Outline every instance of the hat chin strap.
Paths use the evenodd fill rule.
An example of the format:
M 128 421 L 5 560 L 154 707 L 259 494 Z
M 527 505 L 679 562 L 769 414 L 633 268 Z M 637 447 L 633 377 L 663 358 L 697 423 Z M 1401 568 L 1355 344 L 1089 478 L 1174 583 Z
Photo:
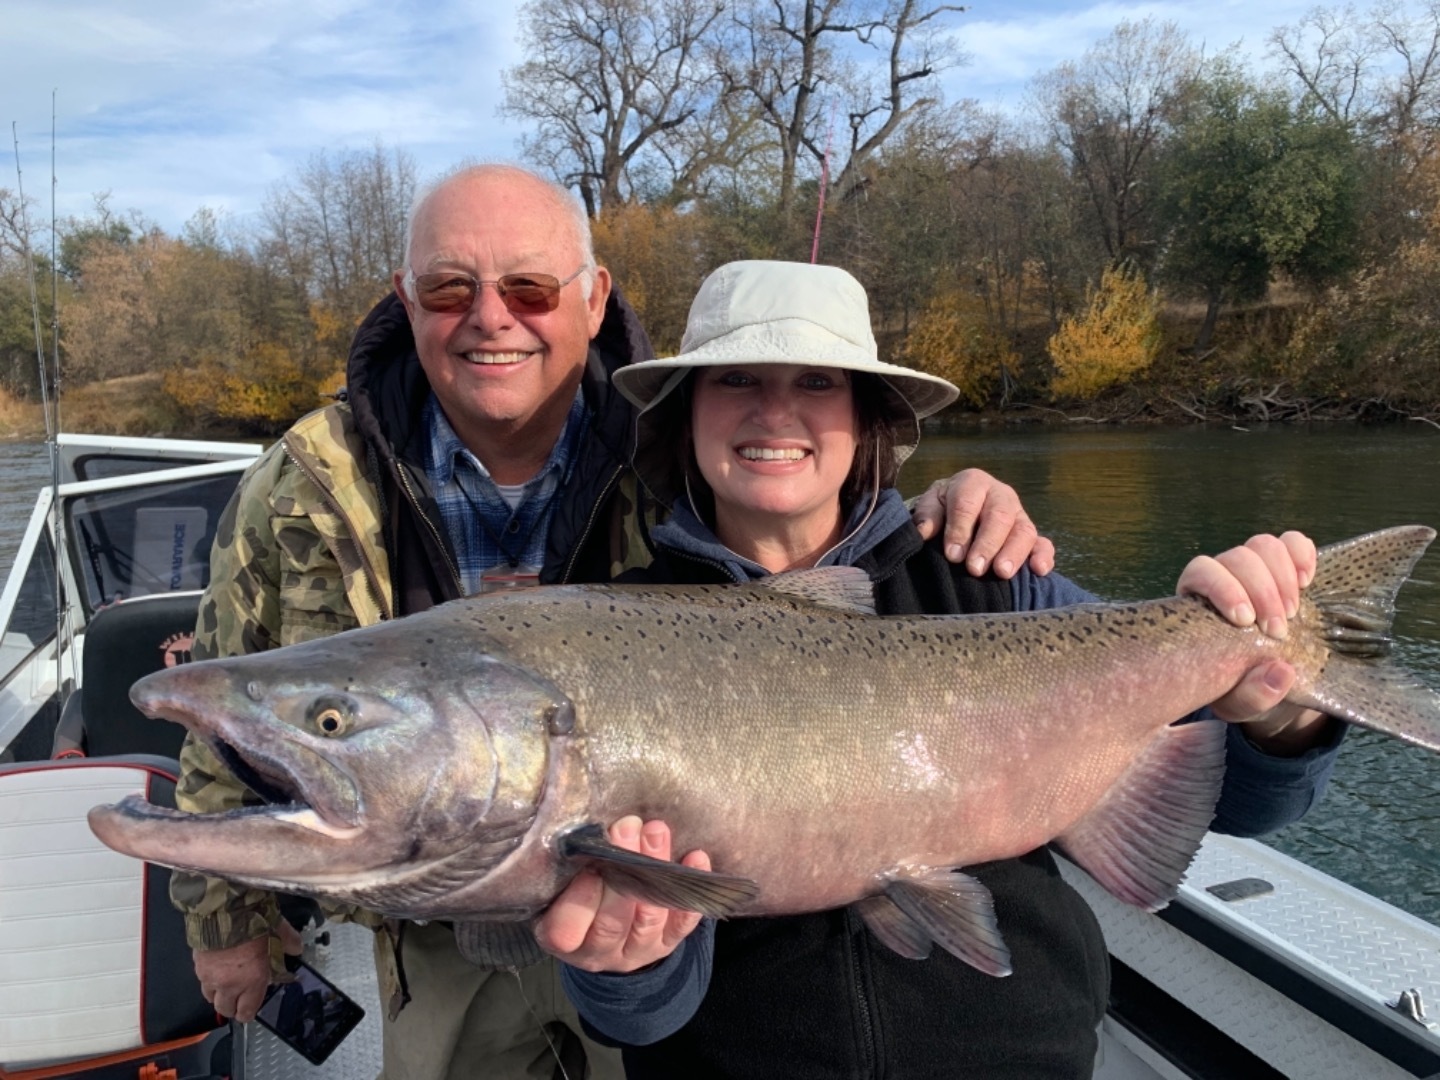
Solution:
M 873 514 L 877 506 L 880 486 L 880 447 L 877 440 L 875 448 L 875 468 L 873 474 L 873 484 L 869 507 L 860 522 L 851 531 L 816 560 L 817 567 L 831 554 L 859 534 Z
M 865 515 L 852 530 L 823 553 L 816 561 L 815 566 L 819 566 L 829 556 L 860 533 L 873 514 L 878 504 L 880 485 L 880 447 L 877 441 L 875 449 L 875 467 L 873 475 L 873 485 L 868 508 Z M 698 507 L 691 490 L 688 466 L 682 469 L 686 497 L 692 512 L 699 518 Z M 727 547 L 738 558 L 745 558 Z

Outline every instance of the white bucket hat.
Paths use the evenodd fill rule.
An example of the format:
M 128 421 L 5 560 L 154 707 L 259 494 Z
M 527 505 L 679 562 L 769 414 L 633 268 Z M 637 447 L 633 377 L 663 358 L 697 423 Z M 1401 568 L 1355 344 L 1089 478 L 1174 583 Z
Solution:
M 670 505 L 683 489 L 683 453 L 671 443 L 660 407 L 694 368 L 745 364 L 800 364 L 836 368 L 878 376 L 884 398 L 884 412 L 894 419 L 896 464 L 902 463 L 918 446 L 921 421 L 957 399 L 960 391 L 945 379 L 878 360 L 865 290 L 853 276 L 838 267 L 789 262 L 752 260 L 724 264 L 703 281 L 691 306 L 679 355 L 620 367 L 611 376 L 615 387 L 639 408 L 634 463 L 643 483 L 660 502 Z
M 644 412 L 668 395 L 692 368 L 738 364 L 806 364 L 876 374 L 887 381 L 919 421 L 952 403 L 960 394 L 954 385 L 936 376 L 879 361 L 864 289 L 854 277 L 838 267 L 776 261 L 751 260 L 728 263 L 715 270 L 704 280 L 691 306 L 679 355 L 621 367 L 611 379 L 625 397 Z

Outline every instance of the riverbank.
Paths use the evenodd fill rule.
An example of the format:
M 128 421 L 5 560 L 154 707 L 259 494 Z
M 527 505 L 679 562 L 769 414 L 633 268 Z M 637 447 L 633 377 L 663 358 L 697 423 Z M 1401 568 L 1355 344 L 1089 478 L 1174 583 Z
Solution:
M 233 426 L 228 427 L 186 417 L 162 390 L 162 377 L 158 372 L 117 378 L 72 388 L 62 387 L 61 410 L 61 429 L 68 432 L 108 435 L 210 439 L 216 440 L 255 439 L 255 435 Z M 40 404 L 19 401 L 0 389 L 0 441 L 13 442 L 44 439 L 46 432 L 45 418 Z
M 1202 391 L 1182 386 L 1147 385 L 1117 389 L 1088 402 L 1014 401 L 981 409 L 958 406 L 935 417 L 926 425 L 941 430 L 1020 425 L 1211 425 L 1246 426 L 1265 423 L 1353 422 L 1376 423 L 1416 421 L 1440 429 L 1440 404 L 1421 409 L 1398 407 L 1380 398 L 1307 398 L 1291 394 L 1283 383 L 1262 384 L 1231 380 Z M 162 391 L 160 374 L 141 374 L 63 390 L 62 430 L 94 434 L 215 439 L 255 439 L 257 433 L 186 417 Z M 17 401 L 0 389 L 0 441 L 43 440 L 46 426 L 40 405 Z
M 930 421 L 941 430 L 1002 425 L 1220 425 L 1245 427 L 1253 424 L 1330 422 L 1381 423 L 1417 421 L 1440 429 L 1440 405 L 1414 412 L 1379 399 L 1350 400 L 1290 398 L 1279 387 L 1245 393 L 1228 393 L 1210 397 L 1174 392 L 1153 396 L 1129 389 L 1089 402 L 1056 404 L 1016 401 L 999 408 L 951 410 Z

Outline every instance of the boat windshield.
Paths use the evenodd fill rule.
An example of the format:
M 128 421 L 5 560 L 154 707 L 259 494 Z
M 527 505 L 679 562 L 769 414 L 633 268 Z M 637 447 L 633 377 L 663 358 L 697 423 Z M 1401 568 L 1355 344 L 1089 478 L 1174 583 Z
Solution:
M 160 467 L 171 469 L 192 465 L 206 464 L 207 459 L 199 457 L 192 459 L 171 457 L 159 462 L 155 456 L 134 455 L 109 452 L 78 456 L 74 465 L 77 480 L 106 479 L 143 473 L 153 471 Z
M 124 488 L 76 497 L 69 504 L 67 514 L 70 544 L 79 562 L 78 573 L 85 586 L 85 602 L 89 611 L 126 599 L 162 592 L 205 589 L 209 581 L 209 557 L 217 523 L 238 481 L 238 472 Z

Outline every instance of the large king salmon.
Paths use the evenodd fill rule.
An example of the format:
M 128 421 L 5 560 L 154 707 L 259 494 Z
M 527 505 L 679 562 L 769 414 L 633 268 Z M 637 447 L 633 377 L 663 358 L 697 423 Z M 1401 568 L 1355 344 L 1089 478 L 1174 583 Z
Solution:
M 1440 696 L 1385 660 L 1395 593 L 1436 532 L 1414 525 L 1375 533 L 1325 548 L 1285 640 L 1233 626 L 1197 597 L 1090 605 L 1015 615 L 875 618 L 867 576 L 855 569 L 803 570 L 742 587 L 567 586 L 519 591 L 455 602 L 397 621 L 263 653 L 174 667 L 140 680 L 131 696 L 144 713 L 180 722 L 211 746 L 266 803 L 204 816 L 159 809 L 136 797 L 92 811 L 91 827 L 108 846 L 138 857 L 258 886 L 361 905 L 394 917 L 458 919 L 473 950 L 493 954 L 587 865 L 630 894 L 719 916 L 807 912 L 857 903 L 871 929 L 898 953 L 923 957 L 934 941 L 983 970 L 1004 975 L 1010 964 L 987 890 L 961 868 L 1026 852 L 1052 841 L 1120 899 L 1154 909 L 1172 897 L 1212 818 L 1223 776 L 1224 725 L 1215 720 L 1173 723 L 1228 692 L 1258 662 L 1281 656 L 1299 671 L 1289 701 L 1440 751 Z M 611 848 L 603 827 L 629 813 L 670 823 L 675 850 L 706 849 L 716 871 L 696 871 Z

